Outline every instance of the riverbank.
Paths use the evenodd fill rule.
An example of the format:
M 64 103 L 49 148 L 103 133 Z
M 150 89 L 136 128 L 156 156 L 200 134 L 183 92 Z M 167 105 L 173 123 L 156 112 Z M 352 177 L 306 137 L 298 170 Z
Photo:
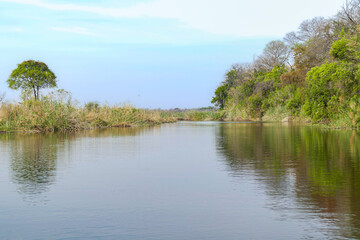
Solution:
M 321 125 L 333 128 L 360 128 L 360 60 L 359 56 L 360 48 L 360 29 L 358 23 L 354 23 L 353 19 L 360 19 L 359 1 L 349 1 L 335 16 L 328 18 L 316 18 L 303 21 L 298 29 L 284 36 L 283 40 L 275 40 L 270 42 L 264 47 L 263 52 L 256 57 L 251 62 L 240 64 L 235 64 L 229 67 L 215 92 L 211 102 L 218 107 L 226 111 L 228 115 L 238 116 L 246 114 L 246 118 L 280 120 L 289 117 L 306 121 L 310 120 L 312 124 Z
M 311 126 L 317 126 L 322 128 L 339 129 L 359 129 L 358 119 L 357 115 L 351 112 L 341 111 L 331 119 L 327 119 L 313 120 L 308 116 L 302 113 L 294 115 L 283 106 L 279 106 L 274 108 L 269 109 L 263 113 L 261 117 L 253 117 L 248 113 L 246 108 L 242 108 L 236 105 L 228 105 L 224 110 L 220 110 L 223 114 L 225 116 L 223 120 L 226 121 L 241 121 L 272 122 L 282 122 L 284 123 L 289 122 L 305 124 Z
M 238 107 L 240 106 L 233 105 L 232 107 L 228 106 L 222 110 L 208 110 L 204 111 L 194 110 L 188 110 L 177 112 L 172 112 L 166 111 L 165 114 L 167 114 L 179 121 L 223 121 L 228 122 L 241 121 L 264 122 L 268 122 L 297 123 L 304 124 L 310 126 L 317 126 L 322 128 L 337 129 L 359 129 L 353 116 L 345 112 L 338 114 L 336 118 L 318 121 L 314 121 L 309 117 L 303 114 L 293 115 L 286 108 L 281 106 L 276 108 L 270 109 L 264 113 L 262 117 L 253 117 L 243 108 Z
M 96 128 L 124 127 L 141 126 L 148 126 L 177 121 L 174 117 L 162 113 L 162 112 L 155 110 L 137 109 L 131 106 L 110 106 L 106 105 L 102 106 L 98 104 L 88 104 L 84 107 L 80 107 L 75 104 L 47 99 L 40 101 L 30 100 L 19 103 L 3 103 L 0 108 L 0 132 L 68 132 Z
M 198 110 L 186 110 L 177 112 L 169 111 L 163 111 L 163 114 L 171 118 L 174 118 L 178 121 L 224 121 L 226 116 L 225 117 L 225 112 L 216 110 L 204 110 L 206 111 Z
M 251 118 L 244 109 L 240 109 L 236 107 L 219 110 L 212 109 L 208 110 L 195 110 L 173 111 L 138 109 L 131 106 L 111 106 L 105 105 L 101 106 L 95 103 L 89 103 L 82 107 L 80 107 L 70 102 L 64 102 L 44 98 L 46 99 L 40 101 L 28 100 L 21 103 L 3 103 L 0 107 L 0 133 L 17 132 L 33 132 L 37 133 L 54 132 L 70 132 L 89 129 L 122 127 L 149 126 L 179 121 L 234 121 L 295 122 L 327 128 L 340 128 L 349 129 L 354 128 L 350 118 L 345 117 L 336 121 L 320 122 L 312 122 L 311 119 L 301 116 L 292 116 L 286 111 L 280 108 L 273 111 L 266 112 L 262 118 Z

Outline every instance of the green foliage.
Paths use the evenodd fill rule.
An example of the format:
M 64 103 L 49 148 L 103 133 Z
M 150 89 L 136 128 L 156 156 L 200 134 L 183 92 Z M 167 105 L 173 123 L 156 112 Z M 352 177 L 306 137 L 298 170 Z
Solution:
M 226 73 L 225 78 L 224 85 L 228 86 L 228 88 L 233 87 L 235 87 L 239 76 L 238 77 L 238 72 L 235 70 L 234 69 L 230 70 L 230 71 Z
M 219 100 L 218 104 L 227 111 L 228 115 L 233 116 L 234 108 L 236 113 L 244 119 L 243 113 L 247 113 L 245 118 L 271 119 L 268 117 L 273 115 L 273 119 L 280 119 L 273 114 L 292 116 L 297 116 L 301 118 L 310 119 L 314 122 L 329 123 L 330 125 L 360 127 L 360 66 L 360 29 L 358 25 L 354 26 L 350 15 L 343 12 L 334 19 L 316 18 L 304 21 L 297 32 L 292 32 L 285 37 L 286 44 L 290 44 L 292 52 L 292 61 L 275 61 L 279 55 L 286 57 L 286 50 L 287 45 L 282 47 L 274 42 L 269 43 L 264 50 L 269 55 L 261 55 L 245 68 L 238 71 L 233 67 L 226 75 L 226 79 L 222 88 L 217 89 L 217 97 L 213 101 Z M 348 18 L 350 25 L 343 21 Z M 290 64 L 285 67 L 285 63 Z
M 291 115 L 295 116 L 299 114 L 301 110 L 302 102 L 303 104 L 302 98 L 302 94 L 299 88 L 294 92 L 294 93 L 291 99 L 288 100 L 286 104 L 286 110 L 288 110 L 291 114 Z
M 270 81 L 274 83 L 277 86 L 281 83 L 280 76 L 287 72 L 287 70 L 284 65 L 281 66 L 277 66 L 273 68 L 271 72 L 266 73 L 265 76 L 264 81 L 266 82 Z
M 332 44 L 332 48 L 330 52 L 330 55 L 334 57 L 335 59 L 340 60 L 349 60 L 349 54 L 348 43 L 349 43 L 348 39 L 344 38 L 342 38 L 338 40 L 333 42 Z
M 85 109 L 89 110 L 87 111 L 97 110 L 99 107 L 100 106 L 98 102 L 89 102 L 85 104 Z
M 313 58 L 306 43 L 296 45 L 294 51 L 295 65 L 296 69 L 289 72 L 285 66 L 276 66 L 270 70 L 259 69 L 248 73 L 248 77 L 246 81 L 238 82 L 235 91 L 223 85 L 221 96 L 231 96 L 229 102 L 237 104 L 242 107 L 250 118 L 256 118 L 261 119 L 264 115 L 276 112 L 275 109 L 284 109 L 292 116 L 302 116 L 309 117 L 315 122 L 327 122 L 333 120 L 342 118 L 345 111 L 352 116 L 357 115 L 354 113 L 350 113 L 349 101 L 354 96 L 360 93 L 360 60 L 358 63 L 360 48 L 359 39 L 356 34 L 349 36 L 343 34 L 340 39 L 333 42 L 330 53 L 336 61 L 319 64 L 319 66 L 311 67 L 321 60 Z M 224 100 L 222 106 L 228 104 Z M 306 81 L 301 80 L 305 78 L 306 73 Z M 233 75 L 232 71 L 229 75 Z
M 317 121 L 325 119 L 328 119 L 330 115 L 328 109 L 329 102 L 333 96 L 339 96 L 340 94 L 339 88 L 336 87 L 336 83 L 340 76 L 342 72 L 337 63 L 332 63 L 328 64 L 324 64 L 319 67 L 314 68 L 308 72 L 307 77 L 308 87 L 306 93 L 306 100 L 304 108 L 306 115 L 310 116 L 313 120 Z
M 277 90 L 270 93 L 267 99 L 268 102 L 270 107 L 277 107 L 283 105 L 287 100 L 291 98 L 292 86 L 284 86 L 282 87 L 277 89 Z
M 212 103 L 216 106 L 217 106 L 221 109 L 223 109 L 225 105 L 225 102 L 228 96 L 228 87 L 226 85 L 222 85 L 217 88 L 215 92 L 215 96 L 212 99 L 211 103 Z
M 15 70 L 14 69 L 7 81 L 9 88 L 17 90 L 17 89 L 21 89 L 26 91 L 30 90 L 33 92 L 35 99 L 39 99 L 39 93 L 40 89 L 45 88 L 51 88 L 57 86 L 56 82 L 56 78 L 55 74 L 51 71 L 45 63 L 31 60 L 21 62 Z
M 261 118 L 263 115 L 262 104 L 263 106 L 263 99 L 257 94 L 258 95 L 253 95 L 248 98 L 247 101 L 247 107 L 248 113 L 251 118 Z
M 255 89 L 255 83 L 253 81 L 249 81 L 242 84 L 238 87 L 237 86 L 237 90 L 239 93 L 239 97 L 241 102 L 243 101 L 252 95 Z
M 352 126 L 353 127 L 360 127 L 360 98 L 356 95 L 352 97 L 349 103 L 349 116 L 351 120 Z
M 360 62 L 360 28 L 359 28 L 354 32 L 350 32 L 346 33 L 342 30 L 341 37 L 341 38 L 333 42 L 331 47 L 330 54 L 333 58 L 339 61 L 341 61 L 353 64 L 359 64 Z

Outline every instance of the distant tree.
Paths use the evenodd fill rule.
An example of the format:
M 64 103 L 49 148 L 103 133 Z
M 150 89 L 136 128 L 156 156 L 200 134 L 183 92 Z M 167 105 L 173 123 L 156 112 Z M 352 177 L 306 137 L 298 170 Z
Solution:
M 223 85 L 227 85 L 229 87 L 227 88 L 236 87 L 241 78 L 241 72 L 237 68 L 233 66 L 232 69 L 227 72 L 225 76 L 225 80 L 223 81 Z
M 337 39 L 337 34 L 334 33 L 338 31 L 338 26 L 334 26 L 335 22 L 333 19 L 326 19 L 322 17 L 315 17 L 315 18 L 308 20 L 303 21 L 296 32 L 289 33 L 285 36 L 284 41 L 291 47 L 294 66 L 292 66 L 293 71 L 295 66 L 296 73 L 290 73 L 290 75 L 295 75 L 291 78 L 301 78 L 301 81 L 304 81 L 304 77 L 306 72 L 310 70 L 312 67 L 319 66 L 325 62 L 330 59 L 329 51 L 330 51 L 332 42 Z
M 326 19 L 322 17 L 315 17 L 315 18 L 308 20 L 303 21 L 296 32 L 291 32 L 287 34 L 284 38 L 284 41 L 291 46 L 293 46 L 299 43 L 305 43 L 315 38 L 317 39 L 321 38 L 324 39 L 329 39 L 330 43 L 333 39 L 332 30 L 333 32 L 332 25 L 332 20 L 330 19 Z
M 251 64 L 234 64 L 230 68 L 225 75 L 225 78 L 222 84 L 228 86 L 228 88 L 234 88 L 249 80 L 252 77 L 253 67 Z
M 268 43 L 263 51 L 263 52 L 258 58 L 255 63 L 262 68 L 263 68 L 267 70 L 272 70 L 274 67 L 284 65 L 282 64 L 287 64 L 288 61 L 290 56 L 290 51 L 289 47 L 282 41 L 278 40 L 276 41 L 272 41 Z
M 228 86 L 224 85 L 222 85 L 218 87 L 215 92 L 215 96 L 213 98 L 211 102 L 212 103 L 216 106 L 217 106 L 221 109 L 223 109 L 225 105 L 225 102 L 228 96 Z
M 341 10 L 338 12 L 337 17 L 338 23 L 340 23 L 342 28 L 355 30 L 360 24 L 360 0 L 347 0 Z
M 33 91 L 35 99 L 39 98 L 40 89 L 45 88 L 51 88 L 57 86 L 56 82 L 56 78 L 55 74 L 51 71 L 45 63 L 32 60 L 21 62 L 15 70 L 14 69 L 7 81 L 9 88 L 14 89 L 30 90 Z
M 89 102 L 85 104 L 85 109 L 87 109 L 89 111 L 93 110 L 97 110 L 100 106 L 98 102 Z

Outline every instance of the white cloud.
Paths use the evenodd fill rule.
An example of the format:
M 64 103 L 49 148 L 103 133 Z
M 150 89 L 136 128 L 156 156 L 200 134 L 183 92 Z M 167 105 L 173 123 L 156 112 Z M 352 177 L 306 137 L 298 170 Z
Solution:
M 281 36 L 290 31 L 295 30 L 302 21 L 317 16 L 329 16 L 335 14 L 337 10 L 341 7 L 343 0 L 304 0 L 300 2 L 297 0 L 224 0 L 154 0 L 150 2 L 139 3 L 127 8 L 115 8 L 99 6 L 91 6 L 75 4 L 55 4 L 45 0 L 0 0 L 0 2 L 10 2 L 30 5 L 58 11 L 78 11 L 102 15 L 107 17 L 120 18 L 150 18 L 171 19 L 178 20 L 183 26 L 200 30 L 215 34 L 220 34 L 236 36 Z
M 83 35 L 94 36 L 98 36 L 98 35 L 89 31 L 88 29 L 79 27 L 72 27 L 68 28 L 62 27 L 51 27 L 52 30 L 58 31 L 71 33 Z

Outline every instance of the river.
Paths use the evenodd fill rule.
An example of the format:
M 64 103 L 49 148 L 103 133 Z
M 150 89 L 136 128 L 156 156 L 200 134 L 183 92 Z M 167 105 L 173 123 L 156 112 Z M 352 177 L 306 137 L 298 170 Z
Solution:
M 180 122 L 148 128 L 102 129 L 64 134 L 0 134 L 0 239 L 120 239 L 133 240 L 222 239 L 360 239 L 360 132 L 349 130 L 331 130 L 293 124 L 256 123 L 188 122 Z

